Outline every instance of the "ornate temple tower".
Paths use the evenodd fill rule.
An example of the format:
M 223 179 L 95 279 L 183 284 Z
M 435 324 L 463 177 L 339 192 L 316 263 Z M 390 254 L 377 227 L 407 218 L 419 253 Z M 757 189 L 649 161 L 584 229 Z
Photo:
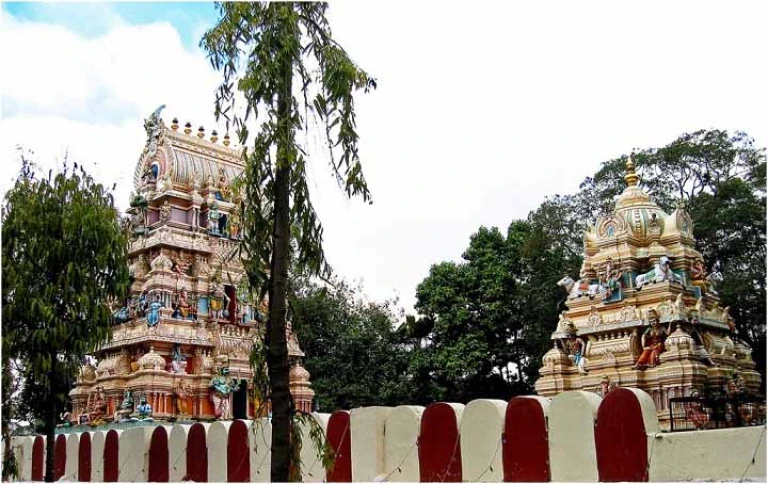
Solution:
M 128 229 L 132 235 L 128 254 L 132 281 L 129 298 L 124 304 L 117 304 L 111 341 L 101 346 L 94 355 L 98 363 L 86 362 L 71 397 L 73 404 L 72 418 L 75 423 L 129 419 L 137 414 L 138 407 L 143 400 L 150 404 L 154 419 L 181 418 L 208 419 L 253 417 L 252 378 L 249 357 L 254 341 L 265 328 L 267 301 L 256 301 L 249 290 L 238 248 L 242 235 L 239 193 L 233 189 L 232 182 L 245 168 L 242 151 L 231 147 L 228 135 L 220 145 L 215 130 L 207 140 L 202 126 L 193 135 L 190 122 L 180 130 L 177 119 L 168 129 L 160 117 L 161 107 L 144 122 L 148 139 L 135 170 L 134 183 L 136 191 L 130 202 Z M 289 325 L 288 335 L 294 403 L 299 408 L 310 410 L 314 393 L 310 388 L 309 375 L 299 361 L 304 355 Z
M 626 188 L 620 196 L 611 215 L 601 217 L 584 233 L 584 260 L 578 282 L 566 275 L 558 284 L 567 290 L 567 310 L 562 312 L 556 330 L 552 335 L 553 348 L 544 355 L 536 390 L 542 396 L 552 396 L 566 390 L 601 391 L 601 383 L 642 389 L 652 396 L 662 422 L 668 418 L 668 399 L 720 388 L 737 373 L 747 392 L 758 393 L 760 376 L 751 357 L 751 349 L 734 335 L 732 319 L 727 308 L 722 308 L 714 286 L 718 275 L 706 275 L 701 254 L 694 247 L 692 219 L 681 204 L 670 214 L 665 214 L 639 186 L 631 157 L 626 166 Z

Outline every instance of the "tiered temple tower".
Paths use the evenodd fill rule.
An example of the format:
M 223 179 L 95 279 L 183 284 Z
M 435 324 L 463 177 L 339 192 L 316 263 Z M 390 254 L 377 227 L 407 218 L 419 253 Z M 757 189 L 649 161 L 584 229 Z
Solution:
M 242 151 L 232 147 L 227 135 L 219 145 L 216 130 L 207 140 L 202 126 L 193 134 L 190 123 L 180 129 L 176 118 L 168 129 L 160 117 L 161 107 L 144 122 L 148 139 L 135 170 L 134 181 L 136 191 L 131 198 L 127 228 L 132 235 L 128 254 L 132 281 L 128 300 L 115 306 L 112 340 L 96 350 L 97 365 L 86 363 L 71 396 L 73 404 L 72 419 L 74 423 L 131 419 L 140 413 L 139 406 L 144 399 L 151 405 L 153 419 L 184 418 L 204 419 L 253 417 L 256 410 L 249 357 L 254 341 L 265 328 L 267 301 L 256 302 L 249 289 L 238 249 L 242 234 L 239 192 L 233 189 L 232 182 L 245 168 Z M 310 388 L 309 375 L 299 361 L 304 355 L 289 325 L 288 336 L 291 365 L 291 391 L 297 408 L 310 412 L 314 393 Z
M 669 418 L 668 399 L 722 388 L 727 381 L 736 377 L 748 393 L 758 393 L 760 384 L 760 376 L 751 357 L 751 349 L 734 335 L 733 320 L 727 308 L 722 308 L 714 286 L 718 275 L 706 274 L 701 254 L 694 247 L 692 219 L 681 204 L 670 214 L 665 214 L 639 186 L 631 157 L 627 163 L 626 188 L 620 196 L 612 214 L 598 218 L 596 226 L 590 226 L 584 235 L 584 258 L 579 282 L 567 276 L 558 283 L 567 290 L 567 310 L 562 312 L 556 330 L 552 335 L 554 347 L 544 355 L 536 392 L 547 397 L 568 390 L 604 391 L 611 385 L 640 388 L 652 396 L 662 423 Z

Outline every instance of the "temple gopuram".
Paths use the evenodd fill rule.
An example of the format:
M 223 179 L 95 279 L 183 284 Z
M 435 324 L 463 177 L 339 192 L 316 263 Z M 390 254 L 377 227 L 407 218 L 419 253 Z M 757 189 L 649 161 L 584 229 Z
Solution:
M 168 129 L 160 116 L 161 107 L 145 121 L 147 141 L 136 168 L 126 228 L 132 236 L 128 253 L 131 282 L 129 298 L 115 305 L 111 340 L 101 346 L 83 366 L 75 387 L 70 394 L 72 401 L 71 423 L 97 425 L 101 423 L 143 420 L 200 420 L 252 418 L 259 407 L 254 398 L 249 358 L 253 344 L 265 329 L 267 301 L 256 301 L 248 288 L 238 246 L 243 237 L 240 211 L 241 194 L 232 189 L 232 182 L 245 168 L 242 151 L 230 146 L 229 135 L 220 144 L 215 130 L 207 140 L 203 126 L 193 133 L 190 122 L 180 130 L 176 118 Z M 289 324 L 287 336 L 290 362 L 290 388 L 296 408 L 311 412 L 313 396 L 309 374 L 301 365 L 302 352 Z
M 535 385 L 537 393 L 543 396 L 553 396 L 566 390 L 582 390 L 604 394 L 615 386 L 640 388 L 653 397 L 661 424 L 669 420 L 669 399 L 693 396 L 719 390 L 735 381 L 744 393 L 757 394 L 760 386 L 760 376 L 751 357 L 751 349 L 735 336 L 733 319 L 727 307 L 722 307 L 716 291 L 717 273 L 707 274 L 701 254 L 695 248 L 692 219 L 681 203 L 671 214 L 665 213 L 638 185 L 639 179 L 630 156 L 626 166 L 626 188 L 619 197 L 612 214 L 598 218 L 596 225 L 590 225 L 584 235 L 584 259 L 578 282 L 566 275 L 558 284 L 568 292 L 566 300 L 567 310 L 563 311 L 552 338 L 554 345 L 544 356 L 540 376 Z

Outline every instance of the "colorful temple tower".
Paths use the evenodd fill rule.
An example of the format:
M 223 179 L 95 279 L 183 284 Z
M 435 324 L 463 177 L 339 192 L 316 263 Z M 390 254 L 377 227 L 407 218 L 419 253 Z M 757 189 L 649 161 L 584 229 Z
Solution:
M 112 338 L 94 353 L 95 361 L 86 362 L 71 394 L 73 424 L 131 420 L 148 416 L 149 406 L 153 419 L 220 419 L 253 417 L 256 411 L 249 358 L 254 342 L 265 328 L 267 301 L 257 301 L 249 291 L 238 246 L 242 238 L 240 195 L 231 184 L 245 168 L 241 149 L 232 148 L 227 135 L 219 145 L 216 130 L 206 139 L 203 126 L 193 133 L 189 122 L 180 130 L 176 118 L 168 129 L 160 117 L 161 107 L 144 122 L 148 138 L 134 173 L 135 193 L 131 197 L 126 228 L 132 234 L 128 253 L 132 283 L 128 300 L 115 306 Z M 300 365 L 303 354 L 289 324 L 288 340 L 291 375 L 290 387 L 296 407 L 310 412 L 314 395 L 307 371 Z
M 751 349 L 736 337 L 728 307 L 722 309 L 715 287 L 719 275 L 706 273 L 701 254 L 695 249 L 692 219 L 681 204 L 670 214 L 665 213 L 638 185 L 639 179 L 630 156 L 626 166 L 626 188 L 617 200 L 613 213 L 599 218 L 584 234 L 584 259 L 578 282 L 566 275 L 558 284 L 567 291 L 567 310 L 563 311 L 552 338 L 554 345 L 544 356 L 540 376 L 535 385 L 538 395 L 551 396 L 567 390 L 583 390 L 601 393 L 616 385 L 641 389 L 653 396 L 661 423 L 669 419 L 669 399 L 720 389 L 735 377 L 746 392 L 758 393 L 760 384 L 760 376 L 751 357 Z

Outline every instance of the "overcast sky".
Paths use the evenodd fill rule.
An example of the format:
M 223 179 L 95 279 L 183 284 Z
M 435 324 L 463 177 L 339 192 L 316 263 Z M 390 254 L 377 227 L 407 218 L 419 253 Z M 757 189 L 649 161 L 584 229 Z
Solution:
M 400 298 L 400 306 L 411 313 L 417 284 L 426 276 L 432 263 L 459 259 L 472 234 L 482 225 L 506 228 L 513 219 L 524 217 L 548 196 L 571 192 L 604 161 L 634 149 L 665 145 L 684 132 L 713 128 L 747 131 L 764 147 L 768 138 L 768 81 L 766 66 L 766 2 L 504 2 L 349 1 L 331 1 L 330 17 L 335 37 L 378 82 L 378 90 L 357 99 L 360 151 L 374 205 L 344 199 L 322 158 L 309 168 L 314 201 L 324 225 L 326 254 L 339 276 L 361 282 L 370 299 Z M 85 164 L 104 184 L 117 183 L 116 200 L 121 209 L 127 207 L 134 168 L 146 138 L 141 123 L 160 104 L 168 105 L 162 116 L 214 128 L 212 105 L 219 75 L 211 69 L 197 43 L 201 35 L 218 17 L 212 3 L 32 4 L 3 3 L 0 27 L 0 163 L 0 191 L 9 189 L 19 160 L 14 148 L 18 143 L 34 151 L 37 164 L 48 169 L 68 150 L 70 158 Z

